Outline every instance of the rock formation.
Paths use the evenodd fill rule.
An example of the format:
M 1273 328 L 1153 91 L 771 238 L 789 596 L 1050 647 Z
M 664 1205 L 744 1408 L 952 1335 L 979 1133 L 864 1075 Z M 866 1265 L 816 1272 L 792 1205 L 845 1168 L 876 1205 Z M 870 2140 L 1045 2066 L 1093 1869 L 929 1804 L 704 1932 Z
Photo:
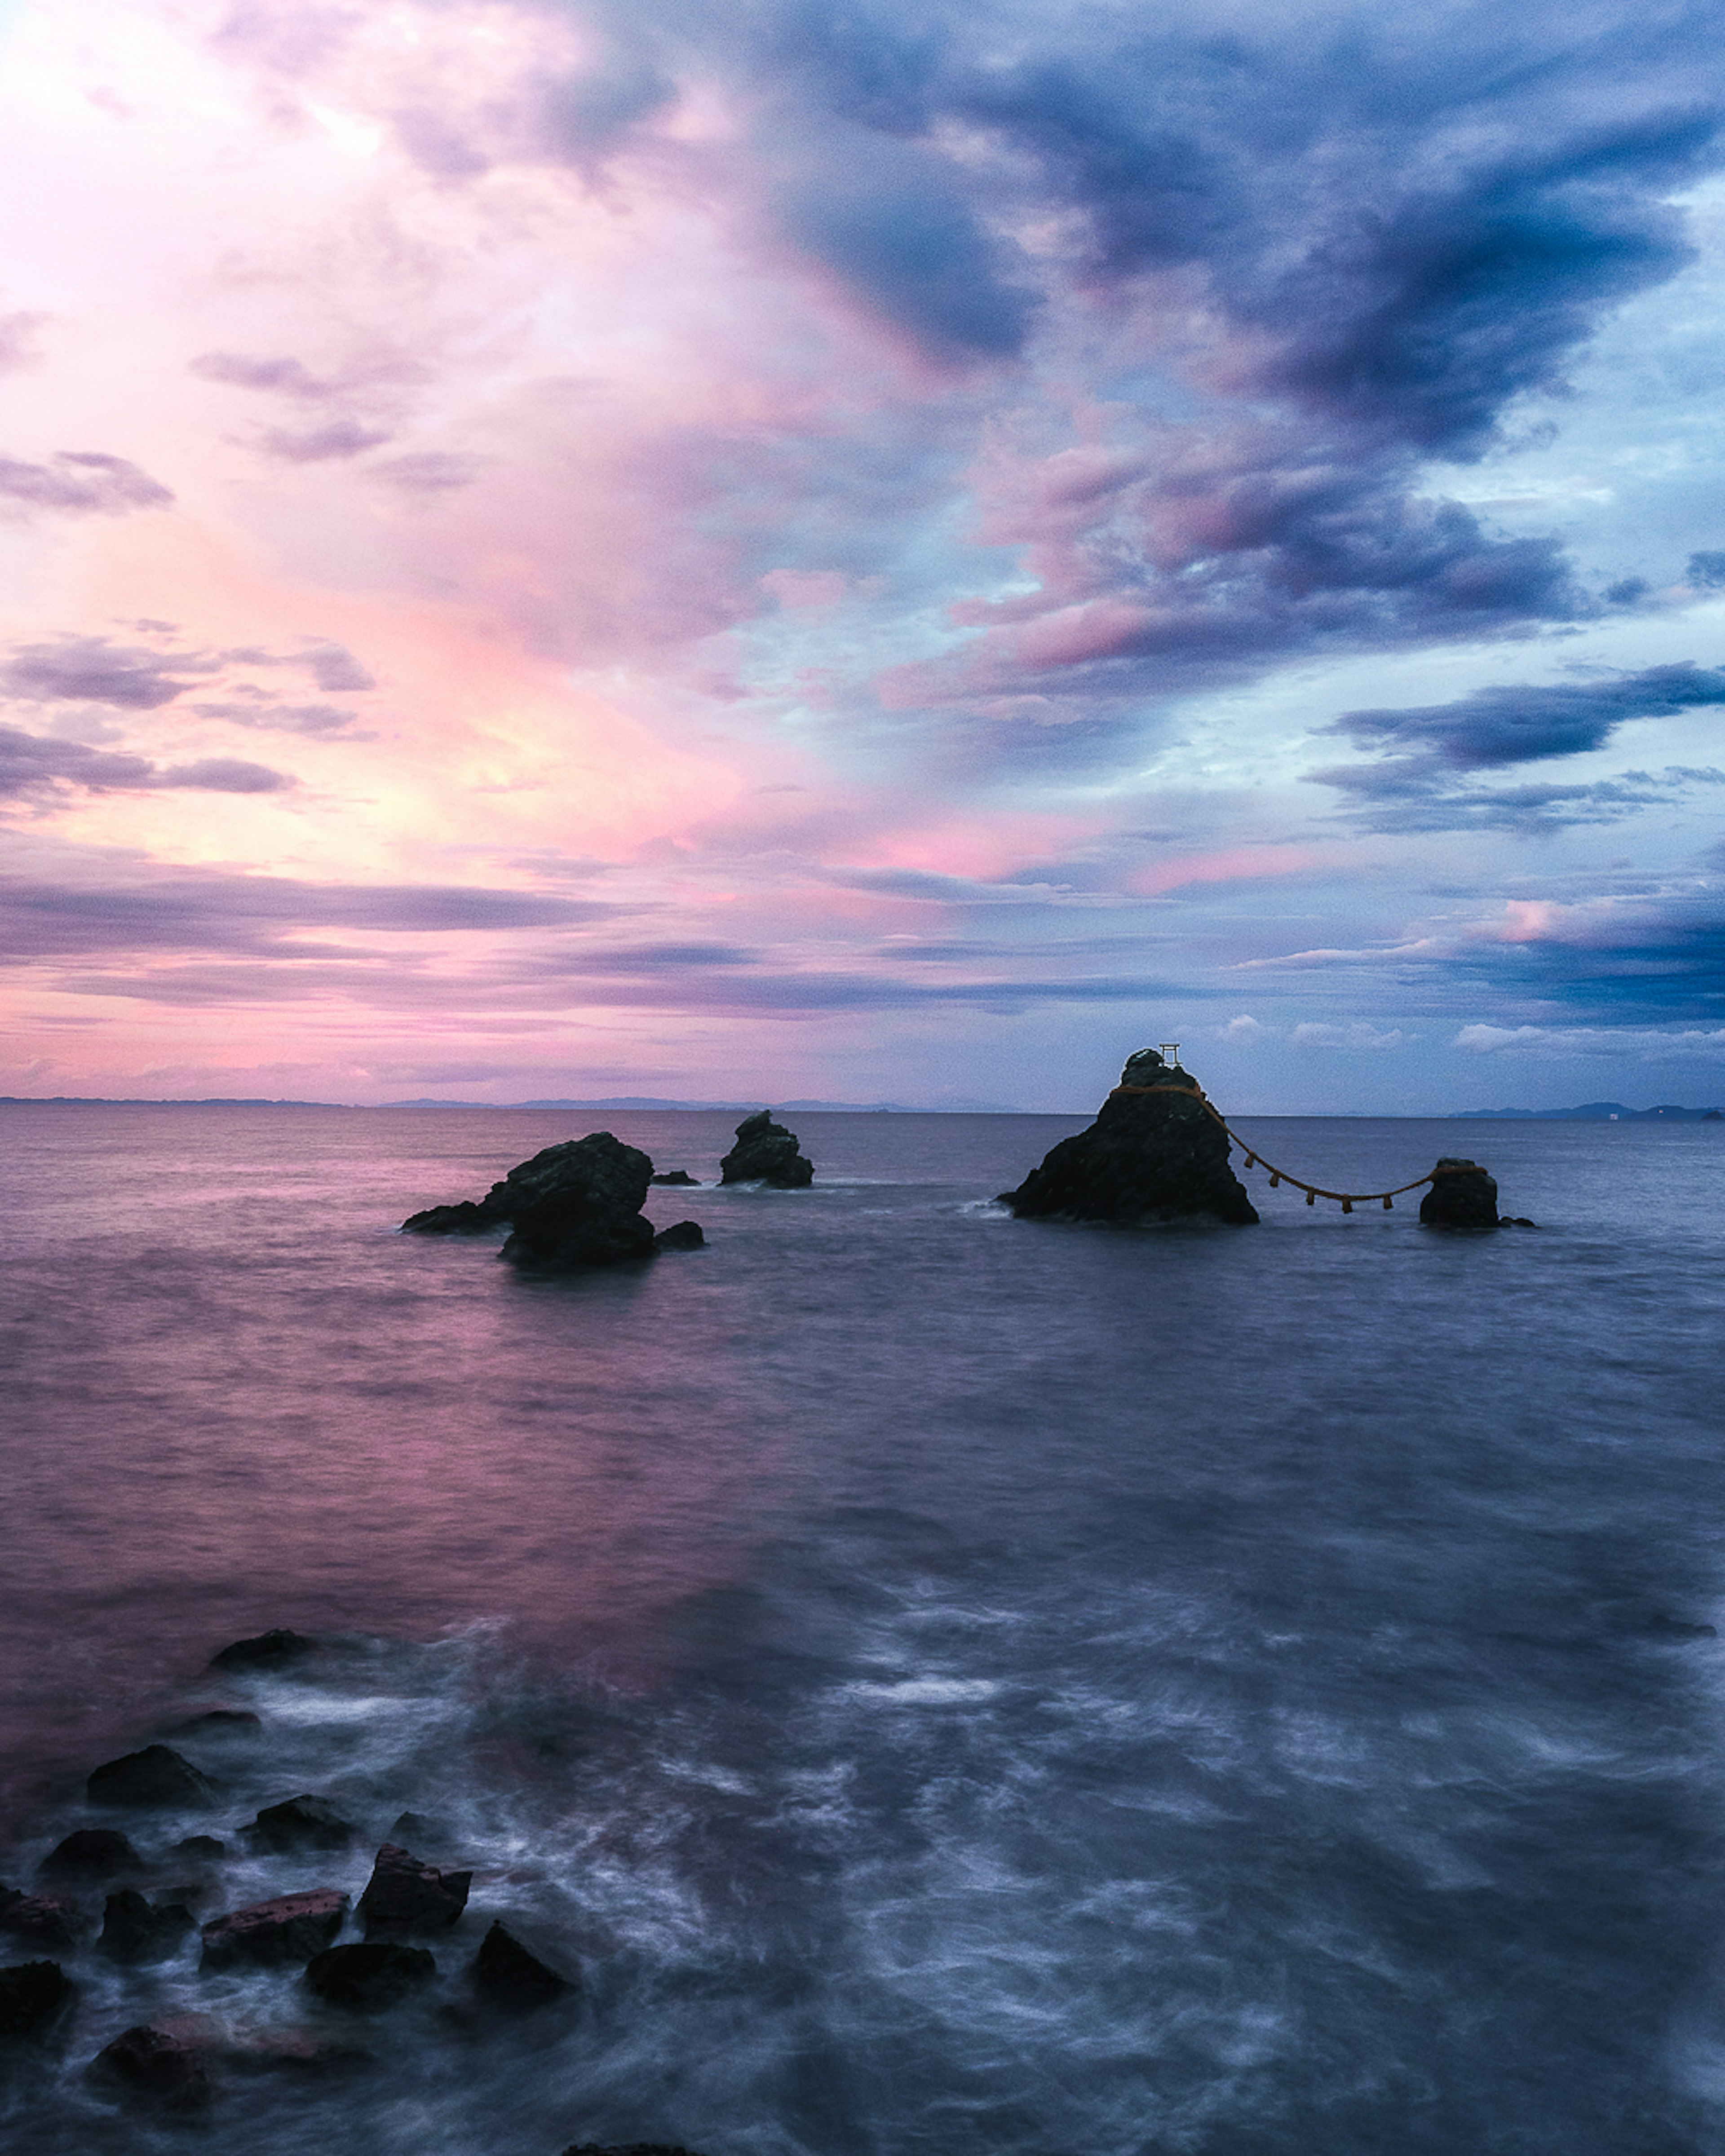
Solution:
M 666 1172 L 655 1172 L 649 1179 L 654 1185 L 687 1187 L 699 1187 L 699 1179 L 692 1177 L 685 1170 L 678 1169 Z
M 537 1958 L 498 1921 L 493 1922 L 470 1969 L 470 1981 L 477 1997 L 484 2004 L 504 2012 L 516 2014 L 531 2011 L 573 1993 L 576 1985 Z
M 66 1897 L 29 1895 L 8 1888 L 0 1888 L 0 1932 L 33 1949 L 50 1954 L 74 1950 L 89 1928 L 85 1912 L 76 1902 Z
M 216 1799 L 212 1784 L 189 1761 L 167 1746 L 156 1744 L 96 1768 L 87 1779 L 87 1793 L 92 1803 L 119 1809 L 162 1806 L 209 1808 Z
M 1422 1224 L 1459 1229 L 1486 1229 L 1498 1227 L 1497 1184 L 1486 1170 L 1471 1160 L 1455 1157 L 1441 1157 L 1437 1163 L 1432 1184 L 1420 1202 L 1420 1219 Z
M 333 1942 L 343 1921 L 349 1897 L 335 1889 L 314 1889 L 275 1897 L 217 1918 L 202 1927 L 203 1969 L 219 1969 L 243 1963 L 273 1967 L 307 1961 Z
M 277 1670 L 315 1651 L 316 1642 L 290 1630 L 277 1627 L 261 1635 L 234 1641 L 212 1656 L 209 1667 Z
M 357 1910 L 365 1924 L 367 1939 L 398 1932 L 434 1932 L 455 1923 L 466 1906 L 472 1878 L 471 1870 L 445 1870 L 421 1862 L 402 1846 L 387 1842 L 377 1853 L 372 1877 L 360 1899 Z
M 116 1829 L 79 1829 L 66 1836 L 43 1861 L 39 1868 L 44 1876 L 69 1879 L 105 1879 L 139 1866 L 141 1860 L 128 1838 Z
M 0 2044 L 39 2041 L 51 2033 L 72 2002 L 76 1989 L 54 1961 L 39 1960 L 0 1969 Z
M 801 1152 L 797 1136 L 773 1120 L 770 1112 L 764 1109 L 747 1117 L 736 1127 L 737 1143 L 721 1161 L 721 1183 L 760 1182 L 778 1188 L 801 1188 L 811 1184 L 814 1175 L 813 1164 Z
M 368 2013 L 387 2010 L 436 1976 L 435 1959 L 427 1949 L 394 1943 L 352 1943 L 331 1948 L 315 1956 L 306 1967 L 304 1981 L 314 1994 L 327 2004 L 351 2012 Z
M 1127 1060 L 1118 1089 L 1104 1101 L 1091 1127 L 1057 1144 L 1019 1188 L 999 1199 L 1019 1217 L 1136 1224 L 1209 1217 L 1231 1224 L 1255 1224 L 1260 1218 L 1229 1164 L 1229 1140 L 1224 1128 L 1208 1111 L 1196 1079 L 1164 1063 L 1158 1051 L 1146 1048 Z
M 177 2112 L 200 2111 L 210 2104 L 212 2090 L 204 2061 L 193 2044 L 177 2032 L 141 2024 L 125 2031 L 100 2053 L 90 2066 L 91 2077 L 151 2107 Z
M 476 1232 L 508 1223 L 513 1229 L 501 1255 L 519 1265 L 537 1270 L 579 1270 L 652 1257 L 660 1245 L 641 1209 L 654 1173 L 649 1156 L 603 1132 L 547 1148 L 512 1169 L 479 1201 L 427 1209 L 403 1222 L 404 1231 L 439 1234 Z
M 354 1830 L 325 1800 L 312 1795 L 301 1795 L 259 1810 L 248 1835 L 254 1847 L 279 1853 L 305 1849 L 333 1851 L 347 1849 L 352 1840 Z
M 196 1926 L 190 1911 L 181 1903 L 151 1904 L 139 1891 L 124 1888 L 107 1897 L 99 1950 L 110 1960 L 129 1966 L 164 1961 L 177 1952 Z

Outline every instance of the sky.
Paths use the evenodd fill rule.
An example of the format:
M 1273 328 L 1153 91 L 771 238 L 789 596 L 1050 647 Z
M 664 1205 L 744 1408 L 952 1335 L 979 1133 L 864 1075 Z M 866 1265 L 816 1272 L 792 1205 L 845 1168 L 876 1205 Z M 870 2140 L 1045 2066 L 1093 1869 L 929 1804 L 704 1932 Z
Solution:
M 1166 1039 L 1232 1111 L 1363 1113 L 1725 1100 L 1725 42 L 1718 8 L 1597 0 L 1401 8 L 1220 0 L 10 0 L 0 13 L 0 1094 L 499 1101 L 625 1095 L 1086 1109 L 1136 1047 Z

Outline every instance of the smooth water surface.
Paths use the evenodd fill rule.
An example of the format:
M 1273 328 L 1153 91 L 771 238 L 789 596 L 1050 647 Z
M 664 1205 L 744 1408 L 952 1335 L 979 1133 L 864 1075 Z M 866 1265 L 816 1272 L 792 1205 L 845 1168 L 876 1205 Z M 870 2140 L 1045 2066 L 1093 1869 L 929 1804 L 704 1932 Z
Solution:
M 484 1240 L 403 1239 L 394 1224 L 587 1125 L 553 1113 L 57 1106 L 2 1107 L 7 1229 L 0 1723 L 8 1763 L 2 1878 L 18 1885 L 85 1810 L 82 1775 L 203 1705 L 254 1706 L 259 1729 L 174 1740 L 223 1784 L 218 1834 L 300 1789 L 324 1794 L 362 1832 L 352 1857 L 234 1858 L 205 1887 L 202 1916 L 295 1886 L 362 1886 L 377 1841 L 408 1806 L 478 1869 L 470 1915 L 436 1949 L 446 1992 L 498 1912 L 583 1972 L 579 2012 L 480 2037 L 433 2004 L 373 2026 L 374 2065 L 332 2082 L 267 2076 L 224 2092 L 199 2144 L 258 2156 L 351 2146 L 394 2156 L 551 2156 L 575 2139 L 680 2141 L 708 2156 L 1670 2156 L 1725 2150 L 1725 1723 L 1722 1442 L 1721 1127 L 1256 1121 L 1241 1127 L 1282 1166 L 1337 1188 L 1404 1183 L 1445 1152 L 1481 1157 L 1538 1230 L 1453 1239 L 1419 1229 L 1414 1197 L 1347 1218 L 1250 1177 L 1262 1226 L 1121 1232 L 1013 1222 L 989 1203 L 1079 1121 L 1030 1116 L 793 1116 L 819 1175 L 811 1192 L 655 1189 L 655 1219 L 701 1220 L 711 1247 L 624 1274 L 526 1282 Z M 80 2014 L 57 2065 L 14 2069 L 3 2087 L 15 2145 L 49 2156 L 189 2145 L 85 2085 L 84 2064 L 127 2025 L 193 2009 L 257 2026 L 307 2018 L 292 1977 L 199 1979 L 194 1951 L 153 1971 L 79 1961 Z M 213 1648 L 277 1624 L 331 1639 L 303 1676 L 234 1682 L 203 1673 Z M 617 1135 L 710 1179 L 735 1116 L 619 1112 Z M 134 1825 L 146 1856 L 210 1819 Z

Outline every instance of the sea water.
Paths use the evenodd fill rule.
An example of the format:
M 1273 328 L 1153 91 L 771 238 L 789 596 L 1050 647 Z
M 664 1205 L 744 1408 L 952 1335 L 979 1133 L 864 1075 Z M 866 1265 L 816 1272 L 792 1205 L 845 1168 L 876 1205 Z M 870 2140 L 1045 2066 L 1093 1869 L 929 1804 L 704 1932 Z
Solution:
M 1414 1195 L 1347 1217 L 1249 1176 L 1262 1226 L 1118 1231 L 1014 1221 L 993 1202 L 1081 1118 L 815 1115 L 794 1117 L 819 1175 L 805 1193 L 711 1188 L 734 1116 L 614 1113 L 609 1127 L 705 1187 L 653 1191 L 655 1220 L 699 1219 L 710 1247 L 632 1270 L 558 1281 L 517 1277 L 490 1240 L 403 1238 L 397 1223 L 602 1120 L 547 1112 L 37 1106 L 5 1107 L 0 1880 L 28 1886 L 44 1851 L 90 1812 L 83 1775 L 209 1706 L 252 1709 L 260 1722 L 171 1739 L 218 1784 L 217 1812 L 121 1819 L 149 1860 L 185 1832 L 217 1832 L 233 1853 L 202 1882 L 199 1917 L 306 1885 L 358 1889 L 398 1813 L 427 1820 L 424 1855 L 475 1868 L 469 1915 L 438 1941 L 434 1997 L 362 2025 L 368 2066 L 227 2081 L 203 2128 L 151 2122 L 85 2079 L 93 2054 L 130 2025 L 196 2010 L 254 2030 L 316 2020 L 293 1972 L 199 1977 L 195 1949 L 141 1971 L 76 1956 L 77 2016 L 54 2056 L 14 2062 L 0 2086 L 7 2148 L 46 2156 L 205 2146 L 244 2156 L 552 2156 L 572 2141 L 669 2141 L 717 2156 L 1666 2156 L 1725 2148 L 1725 1354 L 1719 1127 L 1260 1120 L 1241 1127 L 1280 1166 L 1338 1189 L 1405 1183 L 1445 1152 L 1481 1157 L 1532 1229 L 1455 1238 L 1419 1229 Z M 467 1961 L 495 1915 L 582 1980 L 578 2004 L 497 2030 L 459 2012 Z M 352 1856 L 255 1856 L 238 1831 L 259 1806 L 310 1791 L 358 1829 Z M 297 1673 L 233 1679 L 205 1666 L 216 1647 L 278 1625 L 326 1643 Z

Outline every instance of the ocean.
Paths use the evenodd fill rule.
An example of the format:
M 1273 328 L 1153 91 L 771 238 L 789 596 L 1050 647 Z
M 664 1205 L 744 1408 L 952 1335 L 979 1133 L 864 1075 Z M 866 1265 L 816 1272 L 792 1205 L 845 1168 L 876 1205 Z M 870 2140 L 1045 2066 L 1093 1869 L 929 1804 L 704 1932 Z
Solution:
M 128 2025 L 196 2011 L 252 2030 L 316 2020 L 294 1972 L 198 1975 L 195 1948 L 140 1970 L 73 1957 L 80 2001 L 61 2049 L 0 2075 L 5 2147 L 33 2156 L 211 2147 L 233 2156 L 556 2156 L 568 2143 L 658 2141 L 734 2156 L 1686 2156 L 1725 2148 L 1725 1282 L 1719 1214 L 1725 1126 L 1251 1119 L 1240 1127 L 1280 1164 L 1330 1188 L 1383 1188 L 1457 1152 L 1484 1160 L 1529 1229 L 1457 1239 L 1419 1229 L 1416 1195 L 1349 1216 L 1248 1176 L 1262 1226 L 1118 1231 L 1014 1221 L 990 1202 L 1086 1117 L 817 1114 L 793 1116 L 819 1178 L 806 1193 L 710 1188 L 735 1115 L 618 1111 L 608 1127 L 710 1187 L 654 1190 L 655 1220 L 698 1219 L 710 1246 L 629 1272 L 531 1281 L 497 1261 L 495 1240 L 401 1237 L 398 1221 L 592 1124 L 563 1112 L 45 1106 L 0 1107 L 5 1189 L 0 1879 L 17 1887 L 88 1809 L 84 1775 L 211 1707 L 260 1717 L 170 1739 L 218 1784 L 217 1811 L 122 1820 L 161 1884 L 179 1835 L 213 1831 L 230 1853 L 200 1884 L 199 1917 L 308 1885 L 359 1890 L 396 1815 L 421 1815 L 428 1856 L 474 1867 L 469 1914 L 436 1941 L 433 1993 L 364 2025 L 369 2064 L 228 2076 L 203 2125 L 151 2120 L 85 2078 L 91 2056 Z M 499 2028 L 463 2017 L 464 1969 L 495 1916 L 581 1981 L 578 2001 Z M 256 1855 L 239 1834 L 258 1808 L 310 1791 L 357 1827 L 350 1852 Z M 288 1675 L 230 1676 L 206 1666 L 228 1640 L 281 1625 L 320 1637 L 324 1651 Z

